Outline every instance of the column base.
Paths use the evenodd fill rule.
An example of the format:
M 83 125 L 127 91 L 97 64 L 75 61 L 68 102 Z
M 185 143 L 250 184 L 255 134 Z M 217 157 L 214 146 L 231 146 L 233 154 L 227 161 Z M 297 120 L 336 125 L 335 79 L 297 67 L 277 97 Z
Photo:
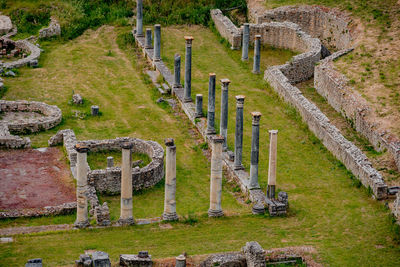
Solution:
M 216 130 L 211 128 L 212 129 L 208 129 L 207 127 L 206 132 L 207 133 L 205 134 L 210 135 L 216 134 Z
M 255 203 L 257 204 L 253 205 L 252 210 L 252 214 L 256 215 L 260 215 L 265 213 L 265 209 L 264 205 L 260 203 Z
M 144 33 L 138 34 L 137 32 L 135 36 L 138 37 L 145 37 Z
M 153 58 L 153 61 L 156 62 L 162 61 L 161 60 L 161 58 Z
M 86 228 L 90 226 L 90 224 L 88 220 L 84 221 L 78 221 L 80 222 L 76 221 L 74 224 L 74 228 L 83 229 L 81 228 Z
M 179 218 L 176 212 L 172 213 L 163 213 L 162 218 L 165 221 L 178 221 L 179 219 Z
M 124 219 L 120 218 L 117 222 L 116 225 L 121 226 L 134 225 L 135 223 L 135 221 L 133 217 L 131 217 Z
M 220 217 L 224 216 L 224 214 L 222 210 L 215 210 L 209 209 L 208 212 L 208 216 L 211 217 Z
M 183 101 L 185 103 L 193 102 L 192 98 L 184 98 Z
M 259 185 L 260 184 L 254 185 L 249 184 L 248 187 L 249 190 L 261 189 Z
M 249 59 L 247 58 L 241 58 L 241 60 L 245 62 L 249 61 Z
M 143 48 L 148 49 L 153 49 L 153 47 L 151 46 L 146 46 Z
M 258 71 L 254 71 L 253 69 L 252 73 L 255 74 L 260 74 L 262 72 Z

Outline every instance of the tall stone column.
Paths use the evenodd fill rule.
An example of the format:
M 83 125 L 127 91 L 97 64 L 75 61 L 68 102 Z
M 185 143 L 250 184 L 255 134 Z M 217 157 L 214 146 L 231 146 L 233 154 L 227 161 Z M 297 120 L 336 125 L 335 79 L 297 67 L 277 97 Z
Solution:
M 136 27 L 136 36 L 141 37 L 143 36 L 143 0 L 137 0 L 137 4 Z
M 261 35 L 256 35 L 255 37 L 254 52 L 254 56 L 253 71 L 251 71 L 255 74 L 260 74 L 260 53 L 261 39 Z
M 223 146 L 223 150 L 226 151 L 227 149 L 227 135 L 228 115 L 228 89 L 230 81 L 229 79 L 222 79 L 221 82 L 222 83 L 221 88 L 221 110 L 220 129 L 220 133 L 224 139 Z
M 172 138 L 165 139 L 166 151 L 166 163 L 165 186 L 165 196 L 164 207 L 163 220 L 171 221 L 178 220 L 178 217 L 176 211 L 176 202 L 175 198 L 176 192 L 176 147 Z
M 181 87 L 181 80 L 180 82 L 181 76 L 181 56 L 179 54 L 175 54 L 174 59 L 174 87 Z
M 236 170 L 240 170 L 245 168 L 242 164 L 242 157 L 243 135 L 243 111 L 245 96 L 241 95 L 237 95 L 239 96 L 236 96 L 237 103 L 236 108 L 236 118 L 235 139 L 235 149 L 234 154 L 235 152 L 234 163 L 234 169 Z
M 267 197 L 271 199 L 275 199 L 276 176 L 277 153 L 277 138 L 278 130 L 270 130 L 269 133 L 270 140 L 269 159 L 268 179 L 267 196 Z
M 191 36 L 185 36 L 186 48 L 185 67 L 185 72 L 184 91 L 184 102 L 192 102 L 191 93 L 191 78 L 192 58 L 192 42 L 194 38 Z
M 145 47 L 146 49 L 150 49 L 153 48 L 152 43 L 152 29 L 150 28 L 146 28 L 145 37 Z
M 261 116 L 261 112 L 253 112 L 251 113 L 252 117 L 252 134 L 251 155 L 250 177 L 249 185 L 249 189 L 256 189 L 260 188 L 258 181 L 258 173 L 259 151 L 259 124 Z
M 135 223 L 133 216 L 132 191 L 132 148 L 133 146 L 131 142 L 126 142 L 122 144 L 122 155 L 121 178 L 121 210 L 120 215 L 119 224 L 124 225 L 130 225 Z
M 208 98 L 208 104 L 207 123 L 207 128 L 206 133 L 209 134 L 214 134 L 216 133 L 215 126 L 215 92 L 216 78 L 216 74 L 214 73 L 209 73 L 209 79 Z
M 245 23 L 243 29 L 242 49 L 242 61 L 247 61 L 248 59 L 249 40 L 250 36 L 249 23 Z
M 219 217 L 224 215 L 222 209 L 221 205 L 222 185 L 222 146 L 225 139 L 221 136 L 214 136 L 212 140 L 212 145 L 211 168 L 210 192 L 210 207 L 208 211 L 209 217 Z
M 160 24 L 156 24 L 155 26 L 154 24 L 154 48 L 153 61 L 160 61 L 161 59 L 161 26 Z
M 74 226 L 78 228 L 84 228 L 89 226 L 88 215 L 88 210 L 87 187 L 87 173 L 88 169 L 87 158 L 88 147 L 85 144 L 79 143 L 75 145 L 75 149 L 77 152 L 77 166 L 76 164 L 77 170 L 77 216 L 75 221 Z

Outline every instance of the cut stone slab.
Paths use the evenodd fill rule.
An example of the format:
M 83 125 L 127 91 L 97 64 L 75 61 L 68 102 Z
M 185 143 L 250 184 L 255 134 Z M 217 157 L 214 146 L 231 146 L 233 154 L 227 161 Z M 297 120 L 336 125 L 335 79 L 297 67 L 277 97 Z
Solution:
M 11 237 L 1 237 L 0 239 L 0 243 L 8 243 L 13 242 L 13 238 Z
M 101 251 L 94 251 L 92 255 L 92 261 L 93 267 L 111 267 L 111 264 L 108 253 Z
M 148 257 L 139 257 L 139 255 L 127 254 L 121 254 L 120 257 L 120 266 L 133 267 L 152 267 L 153 261 L 152 263 L 151 255 L 148 255 Z
M 0 15 L 0 35 L 6 34 L 12 30 L 12 24 L 11 20 L 8 16 Z

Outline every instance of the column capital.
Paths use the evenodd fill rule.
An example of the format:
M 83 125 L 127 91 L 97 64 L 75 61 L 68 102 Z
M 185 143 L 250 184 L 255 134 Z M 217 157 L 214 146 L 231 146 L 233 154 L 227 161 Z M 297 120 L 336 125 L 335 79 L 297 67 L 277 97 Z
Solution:
M 193 40 L 195 39 L 191 36 L 184 36 L 184 37 L 186 44 L 191 45 Z
M 224 141 L 224 137 L 220 135 L 217 135 L 213 137 L 212 140 L 213 143 L 221 143 L 221 145 Z
M 237 102 L 237 107 L 242 107 L 243 109 L 243 105 L 245 100 L 245 96 L 243 95 L 238 95 L 235 97 Z
M 259 122 L 262 114 L 260 113 L 262 112 L 255 111 L 253 112 L 251 112 L 252 118 L 252 125 L 259 125 Z
M 174 139 L 172 138 L 167 138 L 163 141 L 165 141 L 165 145 L 169 147 L 175 146 L 174 141 Z
M 209 73 L 210 78 L 211 77 L 215 77 L 217 75 L 214 73 Z
M 154 28 L 161 28 L 161 24 L 156 24 L 155 23 Z
M 121 148 L 124 149 L 132 149 L 133 145 L 131 142 L 125 142 L 121 144 Z
M 268 131 L 270 135 L 274 135 L 278 134 L 278 130 L 270 130 Z
M 181 57 L 180 54 L 176 53 L 174 56 L 175 60 L 176 59 Z
M 89 147 L 86 144 L 82 143 L 77 143 L 74 148 L 75 148 L 75 150 L 79 153 L 87 153 L 89 151 Z
M 226 86 L 230 84 L 231 82 L 229 79 L 225 78 L 220 80 L 223 85 Z
M 261 35 L 255 35 L 255 40 L 260 39 L 261 39 Z

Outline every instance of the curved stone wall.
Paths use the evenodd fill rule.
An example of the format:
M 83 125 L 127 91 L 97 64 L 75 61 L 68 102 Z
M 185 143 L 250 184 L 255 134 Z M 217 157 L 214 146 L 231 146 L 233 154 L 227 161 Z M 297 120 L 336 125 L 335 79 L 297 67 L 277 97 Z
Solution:
M 22 58 L 14 61 L 1 63 L 0 66 L 7 69 L 18 68 L 26 65 L 30 65 L 32 61 L 38 60 L 40 56 L 41 51 L 38 47 L 27 40 L 19 40 L 14 42 L 14 41 L 8 38 L 8 36 L 5 36 L 1 38 L 2 40 L 8 42 L 12 42 L 15 46 L 17 48 L 21 49 L 29 54 L 26 58 Z
M 350 27 L 352 20 L 342 12 L 335 9 L 331 9 L 320 6 L 285 6 L 269 10 L 260 11 L 262 10 L 253 7 L 255 5 L 249 5 L 249 15 L 258 25 L 267 22 L 281 22 L 288 21 L 299 25 L 301 29 L 309 34 L 313 37 L 320 39 L 326 46 L 335 48 L 339 50 L 351 47 L 352 35 L 350 31 Z

